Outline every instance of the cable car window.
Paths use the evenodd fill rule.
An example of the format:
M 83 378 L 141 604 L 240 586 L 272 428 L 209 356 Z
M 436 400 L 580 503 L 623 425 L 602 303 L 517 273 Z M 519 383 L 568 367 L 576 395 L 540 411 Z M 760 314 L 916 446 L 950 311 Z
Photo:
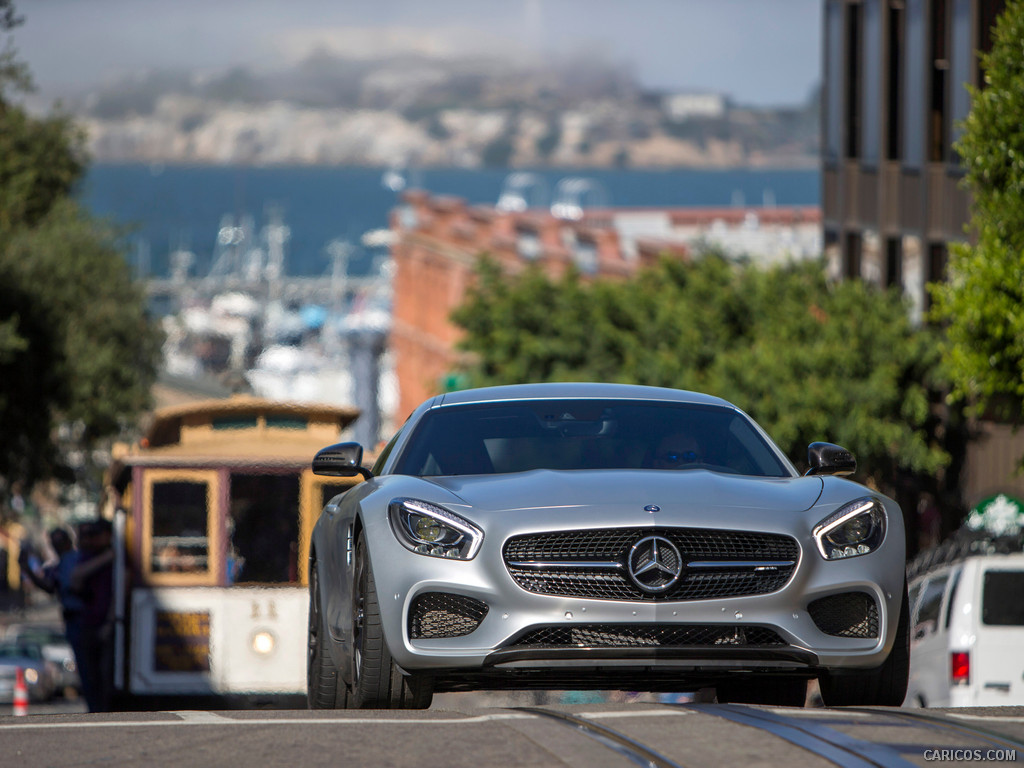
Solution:
M 207 537 L 209 488 L 206 482 L 176 480 L 172 481 L 155 481 L 152 485 L 152 530 L 151 571 L 156 572 L 196 573 L 208 571 L 209 563 L 209 542 Z

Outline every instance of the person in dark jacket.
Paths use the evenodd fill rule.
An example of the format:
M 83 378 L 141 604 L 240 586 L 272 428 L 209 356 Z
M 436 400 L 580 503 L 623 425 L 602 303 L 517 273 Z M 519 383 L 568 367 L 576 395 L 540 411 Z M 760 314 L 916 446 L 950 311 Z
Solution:
M 83 690 L 90 713 L 110 711 L 113 686 L 114 621 L 113 616 L 113 567 L 112 526 L 109 520 L 101 519 L 81 525 L 79 536 L 80 544 L 80 559 L 71 576 L 71 587 L 81 598 L 84 605 L 82 617 L 82 647 L 86 663 L 84 671 L 88 681 L 83 680 Z

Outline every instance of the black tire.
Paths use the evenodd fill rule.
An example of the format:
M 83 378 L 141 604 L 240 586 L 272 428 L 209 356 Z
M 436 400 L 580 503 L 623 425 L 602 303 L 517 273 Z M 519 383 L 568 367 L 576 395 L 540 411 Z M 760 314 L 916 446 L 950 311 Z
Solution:
M 361 534 L 357 542 L 353 586 L 352 686 L 347 705 L 352 709 L 425 709 L 430 706 L 433 694 L 433 682 L 430 677 L 420 674 L 405 674 L 393 661 L 384 637 L 374 577 L 366 551 L 364 538 Z
M 348 699 L 348 690 L 326 646 L 328 631 L 321 609 L 319 580 L 317 567 L 315 561 L 311 561 L 309 576 L 309 591 L 310 597 L 308 629 L 307 678 L 307 704 L 310 709 L 342 709 L 347 707 Z
M 718 703 L 735 703 L 801 707 L 805 705 L 807 690 L 807 679 L 798 677 L 774 677 L 750 678 L 723 683 L 716 688 Z
M 886 661 L 876 669 L 857 673 L 837 674 L 825 674 L 819 677 L 819 687 L 823 703 L 827 706 L 901 706 L 906 696 L 909 676 L 909 613 L 907 588 L 905 583 L 894 645 Z

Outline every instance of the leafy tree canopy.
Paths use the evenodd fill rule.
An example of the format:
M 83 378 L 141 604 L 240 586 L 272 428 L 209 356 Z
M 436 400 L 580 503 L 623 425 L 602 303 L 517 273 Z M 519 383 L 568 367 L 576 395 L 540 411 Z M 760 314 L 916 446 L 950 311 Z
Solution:
M 956 147 L 966 170 L 966 182 L 973 196 L 971 228 L 977 243 L 952 245 L 946 283 L 933 286 L 934 316 L 949 327 L 943 354 L 957 396 L 994 410 L 1000 417 L 1018 419 L 1024 414 L 1024 123 L 1020 122 L 1024 111 L 1024 1 L 1010 0 L 994 27 L 992 50 L 981 59 L 986 81 L 983 89 L 971 88 L 972 107 Z
M 134 281 L 119 246 L 117 233 L 82 210 L 70 196 L 85 167 L 81 132 L 63 116 L 34 117 L 9 99 L 8 92 L 28 88 L 27 72 L 17 60 L 8 34 L 18 23 L 11 0 L 0 1 L 0 307 L 0 483 L 29 482 L 55 474 L 61 467 L 55 440 L 58 424 L 73 425 L 75 448 L 88 450 L 98 439 L 115 435 L 146 408 L 159 354 L 159 332 L 146 314 L 143 288 Z
M 698 390 L 718 395 L 737 404 L 760 422 L 798 466 L 805 463 L 807 444 L 818 439 L 841 443 L 856 453 L 864 470 L 882 484 L 893 484 L 896 471 L 934 473 L 949 460 L 935 436 L 929 409 L 929 389 L 939 361 L 930 332 L 912 328 L 903 299 L 855 281 L 829 285 L 819 262 L 769 268 L 739 267 L 720 256 L 708 255 L 689 264 L 667 259 L 627 281 L 585 281 L 574 271 L 554 281 L 535 268 L 509 277 L 490 259 L 482 259 L 477 281 L 452 319 L 466 332 L 461 347 L 472 355 L 467 377 L 473 386 L 542 381 L 612 381 Z

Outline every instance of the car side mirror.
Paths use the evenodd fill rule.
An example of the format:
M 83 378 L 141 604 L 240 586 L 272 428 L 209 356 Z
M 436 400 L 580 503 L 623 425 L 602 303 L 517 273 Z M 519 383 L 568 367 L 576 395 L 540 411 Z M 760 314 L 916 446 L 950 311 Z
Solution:
M 856 461 L 852 453 L 843 447 L 831 443 L 821 442 L 813 442 L 808 447 L 808 462 L 809 468 L 805 474 L 809 476 L 818 475 L 835 475 L 844 476 L 853 474 L 857 467 Z
M 359 443 L 353 442 L 347 442 L 332 445 L 324 448 L 317 452 L 312 462 L 312 470 L 315 475 L 342 477 L 362 476 L 365 480 L 374 477 L 370 471 L 361 466 L 363 449 Z

